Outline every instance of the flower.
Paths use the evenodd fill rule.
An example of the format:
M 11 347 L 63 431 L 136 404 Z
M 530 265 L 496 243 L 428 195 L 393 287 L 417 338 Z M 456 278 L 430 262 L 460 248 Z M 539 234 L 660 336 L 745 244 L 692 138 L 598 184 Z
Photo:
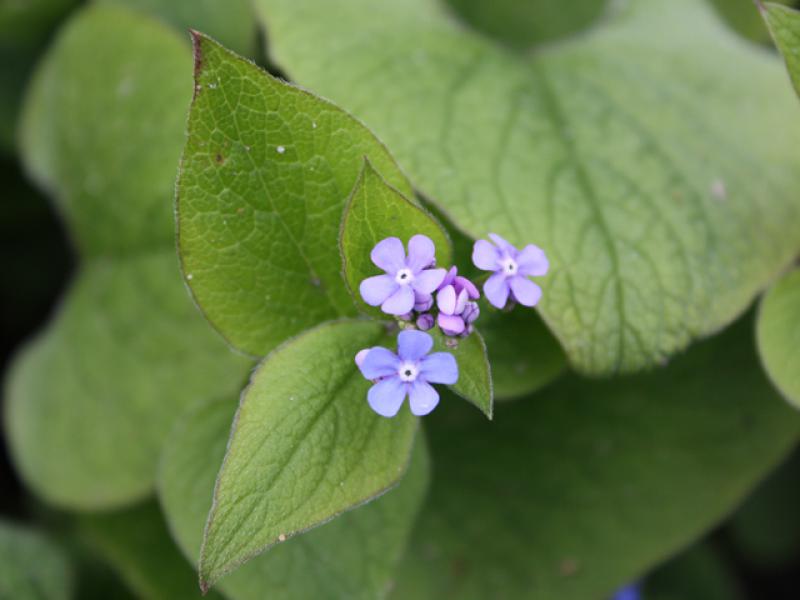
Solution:
M 399 333 L 397 342 L 398 348 L 397 355 L 384 347 L 372 347 L 358 366 L 365 378 L 375 381 L 368 393 L 368 403 L 375 412 L 384 417 L 394 417 L 398 412 L 407 395 L 411 411 L 414 415 L 422 416 L 431 412 L 439 402 L 439 394 L 430 383 L 453 384 L 458 380 L 458 366 L 452 354 L 444 352 L 429 354 L 433 346 L 433 339 L 428 333 L 415 330 L 406 330 Z
M 419 330 L 424 331 L 430 330 L 434 326 L 435 322 L 433 316 L 429 313 L 424 313 L 419 316 L 416 321 L 416 325 Z
M 475 241 L 472 256 L 473 263 L 480 269 L 494 272 L 483 285 L 484 293 L 491 304 L 498 308 L 504 308 L 509 297 L 520 304 L 531 307 L 537 303 L 541 296 L 541 288 L 527 277 L 545 275 L 550 265 L 543 250 L 534 245 L 530 244 L 519 250 L 498 235 L 490 233 L 489 237 L 493 240 L 494 245 L 485 240 Z
M 395 237 L 389 237 L 379 242 L 373 249 L 370 256 L 374 264 L 385 271 L 385 274 L 366 278 L 360 285 L 360 292 L 365 302 L 372 306 L 380 306 L 384 313 L 395 315 L 403 315 L 411 312 L 415 304 L 427 302 L 427 298 L 438 288 L 446 274 L 445 269 L 427 268 L 435 263 L 435 248 L 431 239 L 426 236 L 418 234 L 409 239 L 407 258 L 401 240 Z

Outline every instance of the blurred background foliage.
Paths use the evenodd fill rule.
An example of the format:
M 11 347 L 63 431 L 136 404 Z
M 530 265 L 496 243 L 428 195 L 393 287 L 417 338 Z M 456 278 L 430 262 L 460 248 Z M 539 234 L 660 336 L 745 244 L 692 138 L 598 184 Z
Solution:
M 174 544 L 155 502 L 146 500 L 131 508 L 95 515 L 74 516 L 41 504 L 24 489 L 13 469 L 4 444 L 0 464 L 0 598 L 181 598 L 195 595 L 195 575 Z M 16 136 L 21 99 L 36 65 L 60 24 L 82 3 L 75 0 L 1 0 L 0 5 L 0 180 L 3 192 L 0 201 L 0 364 L 4 371 L 18 346 L 40 329 L 55 309 L 76 264 L 75 250 L 52 203 L 32 185 L 21 167 Z M 796 599 L 800 563 L 800 452 L 796 451 L 773 473 L 769 475 L 730 518 L 687 549 L 643 577 L 643 592 L 645 600 L 677 600 Z M 478 30 L 520 52 L 534 51 L 536 46 L 591 27 L 615 3 L 602 0 L 577 0 L 570 11 L 564 11 L 561 0 L 520 1 L 447 0 L 456 15 Z M 120 4 L 158 19 L 179 32 L 189 27 L 207 32 L 235 51 L 266 65 L 250 3 L 207 0 L 96 0 L 108 4 Z M 749 0 L 710 0 L 733 33 L 768 46 L 768 33 Z

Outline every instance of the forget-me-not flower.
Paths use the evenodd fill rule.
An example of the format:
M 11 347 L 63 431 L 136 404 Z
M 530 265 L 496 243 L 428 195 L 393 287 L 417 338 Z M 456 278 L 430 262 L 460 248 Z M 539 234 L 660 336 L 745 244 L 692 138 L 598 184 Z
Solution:
M 385 271 L 385 274 L 366 278 L 360 285 L 360 293 L 365 302 L 372 306 L 380 306 L 384 313 L 395 315 L 404 315 L 410 313 L 417 303 L 427 303 L 431 295 L 439 286 L 447 274 L 445 269 L 430 268 L 435 262 L 435 248 L 431 239 L 424 235 L 418 234 L 409 239 L 407 257 L 401 240 L 395 237 L 386 238 L 378 243 L 373 249 L 370 256 L 374 264 Z
M 414 415 L 421 416 L 428 414 L 436 407 L 439 401 L 439 394 L 430 384 L 434 383 L 453 384 L 458 380 L 458 365 L 453 355 L 445 352 L 429 353 L 433 346 L 433 339 L 428 333 L 415 330 L 406 330 L 399 333 L 397 354 L 383 347 L 375 347 L 359 352 L 356 359 L 359 369 L 366 378 L 375 382 L 368 392 L 368 403 L 375 412 L 384 417 L 395 417 L 407 395 L 411 411 Z
M 472 256 L 473 263 L 480 269 L 493 272 L 484 285 L 483 290 L 490 303 L 498 308 L 504 308 L 509 298 L 525 306 L 533 306 L 539 301 L 542 292 L 540 287 L 527 277 L 545 275 L 550 265 L 543 250 L 535 245 L 530 244 L 519 250 L 497 234 L 489 233 L 494 245 L 485 240 L 475 241 Z

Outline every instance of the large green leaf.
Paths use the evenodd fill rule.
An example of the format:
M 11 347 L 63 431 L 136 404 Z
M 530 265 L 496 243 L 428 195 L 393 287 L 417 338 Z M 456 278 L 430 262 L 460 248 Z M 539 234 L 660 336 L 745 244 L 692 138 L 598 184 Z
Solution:
M 275 544 L 322 523 L 377 496 L 397 483 L 407 468 L 418 421 L 406 407 L 393 419 L 380 418 L 365 401 L 370 384 L 355 367 L 354 358 L 360 349 L 372 347 L 387 339 L 382 323 L 359 321 L 343 321 L 324 325 L 298 336 L 270 354 L 254 373 L 249 387 L 244 391 L 214 492 L 214 501 L 208 518 L 200 560 L 201 584 L 206 587 L 237 566 Z
M 757 341 L 762 362 L 772 381 L 791 403 L 800 409 L 800 269 L 795 269 L 776 283 L 765 295 L 760 307 L 757 324 Z
M 24 161 L 30 172 L 57 196 L 76 242 L 87 259 L 52 322 L 16 361 L 8 381 L 5 425 L 15 463 L 26 482 L 48 501 L 72 508 L 95 509 L 128 503 L 151 492 L 154 484 L 156 459 L 173 418 L 197 399 L 235 393 L 245 378 L 248 361 L 231 353 L 202 319 L 184 289 L 175 256 L 171 206 L 173 181 L 182 138 L 184 106 L 192 89 L 185 71 L 192 65 L 188 45 L 158 23 L 117 7 L 93 6 L 79 13 L 62 31 L 37 74 L 26 103 L 23 136 Z
M 73 576 L 68 562 L 61 549 L 50 540 L 38 532 L 4 521 L 0 521 L 0 598 L 11 600 L 68 600 L 71 596 L 73 584 Z
M 564 600 L 606 597 L 613 590 L 640 578 L 646 571 L 686 545 L 728 514 L 750 489 L 799 440 L 800 418 L 774 393 L 757 365 L 748 318 L 717 338 L 698 345 L 668 367 L 655 373 L 607 382 L 570 378 L 527 401 L 499 405 L 492 424 L 454 405 L 426 420 L 436 467 L 431 496 L 422 512 L 405 568 L 398 577 L 397 598 L 514 598 L 558 598 Z
M 77 519 L 78 535 L 113 568 L 138 597 L 150 600 L 186 600 L 203 597 L 197 583 L 197 574 L 176 547 L 167 529 L 157 504 L 149 502 L 123 511 L 82 516 Z M 212 591 L 207 597 L 211 600 L 221 600 L 221 596 Z
M 345 513 L 325 525 L 276 546 L 267 553 L 252 560 L 219 582 L 219 588 L 233 600 L 259 600 L 265 597 L 289 600 L 353 598 L 373 599 L 384 596 L 404 549 L 427 484 L 428 458 L 420 437 L 406 476 L 397 488 L 364 506 Z M 231 419 L 236 407 L 235 402 L 216 401 L 199 406 L 182 419 L 164 451 L 159 480 L 160 498 L 173 533 L 187 557 L 196 562 L 200 551 L 203 528 L 210 507 L 215 478 L 226 448 Z
M 544 247 L 552 263 L 539 310 L 566 350 L 573 365 L 584 372 L 632 371 L 661 361 L 697 337 L 711 334 L 735 318 L 800 249 L 800 156 L 800 120 L 786 118 L 796 115 L 796 101 L 786 88 L 778 61 L 728 32 L 702 0 L 640 0 L 623 4 L 589 33 L 536 53 L 513 54 L 454 21 L 438 0 L 351 0 L 333 3 L 322 0 L 256 0 L 274 58 L 296 81 L 341 104 L 375 129 L 425 196 L 436 202 L 458 227 L 476 239 L 493 230 L 517 244 L 532 242 Z
M 214 326 L 236 347 L 254 355 L 264 355 L 282 341 L 322 321 L 357 312 L 341 277 L 341 260 L 337 250 L 340 220 L 346 201 L 367 156 L 379 173 L 408 198 L 412 190 L 385 148 L 363 125 L 330 103 L 274 78 L 201 34 L 195 34 L 195 94 L 189 117 L 189 135 L 183 157 L 178 187 L 179 248 L 187 280 L 200 307 Z
M 771 34 L 784 59 L 796 92 L 800 95 L 800 11 L 795 10 L 775 3 L 768 3 L 760 6 L 764 18 Z

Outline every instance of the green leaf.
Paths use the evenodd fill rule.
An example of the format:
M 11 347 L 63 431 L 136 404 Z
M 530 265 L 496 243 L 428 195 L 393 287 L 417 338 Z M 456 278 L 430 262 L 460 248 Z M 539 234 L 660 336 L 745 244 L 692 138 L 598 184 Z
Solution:
M 61 31 L 40 68 L 26 100 L 23 135 L 23 158 L 28 169 L 56 195 L 69 228 L 85 259 L 74 282 L 49 326 L 16 359 L 8 380 L 5 426 L 15 464 L 26 483 L 47 501 L 73 509 L 112 508 L 146 496 L 153 490 L 157 457 L 173 418 L 199 399 L 234 393 L 245 379 L 249 362 L 226 349 L 195 308 L 182 284 L 175 255 L 171 205 L 175 165 L 179 157 L 183 126 L 183 104 L 189 101 L 190 83 L 183 73 L 191 64 L 188 45 L 158 23 L 118 7 L 93 5 L 79 12 Z
M 195 94 L 189 117 L 189 135 L 184 152 L 178 186 L 179 247 L 186 277 L 196 300 L 209 320 L 233 346 L 260 357 L 283 341 L 320 322 L 356 312 L 341 275 L 341 260 L 337 251 L 340 217 L 366 156 L 386 180 L 409 198 L 413 192 L 386 149 L 363 125 L 327 101 L 274 78 L 201 34 L 195 34 Z
M 445 335 L 436 327 L 429 331 L 434 340 L 434 351 L 451 353 L 455 356 L 459 369 L 459 377 L 457 383 L 448 387 L 459 396 L 467 400 L 483 412 L 490 420 L 492 419 L 494 398 L 491 369 L 488 358 L 486 345 L 480 333 L 476 330 L 470 335 L 464 338 L 454 338 Z
M 253 8 L 247 0 L 227 0 L 223 3 L 216 0 L 100 0 L 104 2 L 120 4 L 158 17 L 184 35 L 190 29 L 203 31 L 234 51 L 247 56 L 256 57 L 256 25 Z
M 536 243 L 547 251 L 551 264 L 539 310 L 578 370 L 595 374 L 635 370 L 659 363 L 697 338 L 714 333 L 742 313 L 762 287 L 793 259 L 800 247 L 800 156 L 800 127 L 795 100 L 786 88 L 778 61 L 727 31 L 706 3 L 695 0 L 639 0 L 621 5 L 588 34 L 563 41 L 544 52 L 514 54 L 461 25 L 438 0 L 351 0 L 343 4 L 319 0 L 258 0 L 256 6 L 268 32 L 272 57 L 296 81 L 341 104 L 374 128 L 425 197 L 438 204 L 457 227 L 475 239 L 494 231 L 516 244 Z
M 37 71 L 25 99 L 21 133 L 22 154 L 27 170 L 55 200 L 82 256 L 125 256 L 158 248 L 174 248 L 174 217 L 170 199 L 174 194 L 175 166 L 179 157 L 185 122 L 184 109 L 191 95 L 191 56 L 184 40 L 155 21 L 118 6 L 90 5 L 66 22 Z
M 289 600 L 350 598 L 370 599 L 384 596 L 407 542 L 413 522 L 427 486 L 428 461 L 424 440 L 420 437 L 411 460 L 408 472 L 398 487 L 368 504 L 343 514 L 326 524 L 276 546 L 266 554 L 256 557 L 219 582 L 220 589 L 232 600 L 259 600 L 265 596 Z M 159 494 L 171 529 L 187 557 L 195 561 L 200 551 L 203 527 L 211 504 L 211 498 L 218 467 L 222 461 L 236 402 L 217 402 L 201 405 L 188 413 L 176 429 L 164 451 L 159 480 Z
M 320 326 L 290 341 L 269 355 L 255 372 L 248 388 L 244 391 L 214 492 L 214 502 L 209 514 L 200 559 L 201 581 L 204 589 L 238 565 L 275 544 L 322 523 L 377 496 L 397 483 L 407 468 L 418 420 L 406 409 L 390 420 L 373 413 L 365 399 L 370 384 L 355 367 L 354 358 L 359 350 L 377 345 L 386 335 L 381 323 L 358 321 L 343 321 Z
M 772 390 L 759 368 L 752 343 L 749 318 L 713 340 L 699 344 L 663 370 L 611 382 L 570 378 L 526 401 L 499 405 L 492 425 L 454 405 L 425 420 L 436 468 L 430 498 L 422 512 L 405 565 L 398 576 L 397 598 L 557 598 L 565 600 L 608 597 L 613 590 L 635 580 L 727 516 L 761 477 L 796 444 L 800 435 L 800 418 Z
M 111 566 L 138 597 L 150 600 L 185 600 L 203 597 L 197 585 L 197 574 L 176 547 L 171 538 L 157 504 L 149 502 L 123 511 L 82 516 L 77 519 L 78 535 Z M 212 591 L 207 597 L 213 600 L 221 600 L 221 596 Z
M 84 266 L 53 322 L 16 360 L 9 380 L 6 430 L 16 466 L 28 485 L 49 502 L 70 508 L 95 509 L 121 505 L 145 496 L 153 489 L 158 453 L 175 417 L 199 398 L 235 393 L 244 381 L 249 362 L 229 352 L 193 307 L 181 285 L 174 253 L 168 251 L 122 261 L 97 259 Z
M 405 244 L 413 235 L 422 234 L 427 236 L 435 243 L 437 267 L 449 268 L 452 263 L 452 247 L 446 230 L 426 211 L 412 202 L 391 186 L 377 173 L 369 161 L 365 160 L 361 174 L 356 182 L 342 218 L 339 242 L 343 267 L 343 275 L 356 304 L 365 312 L 379 318 L 387 318 L 380 308 L 367 305 L 360 296 L 359 287 L 361 282 L 368 277 L 380 274 L 380 269 L 373 264 L 370 258 L 370 252 L 378 242 L 389 237 L 399 237 Z
M 791 404 L 800 409 L 800 269 L 795 269 L 776 283 L 765 295 L 760 306 L 757 323 L 757 342 L 762 362 L 771 380 Z
M 0 521 L 0 598 L 18 600 L 68 600 L 72 596 L 73 578 L 70 565 L 60 548 L 39 532 L 5 521 Z
M 760 9 L 775 43 L 783 56 L 796 92 L 800 95 L 800 11 L 795 10 L 788 7 L 773 3 L 759 4 Z
M 558 343 L 538 316 L 531 316 L 526 309 L 520 307 L 510 312 L 484 310 L 481 314 L 479 323 L 488 350 L 494 394 L 497 400 L 516 398 L 529 394 L 548 384 L 562 374 L 566 367 L 566 357 Z

